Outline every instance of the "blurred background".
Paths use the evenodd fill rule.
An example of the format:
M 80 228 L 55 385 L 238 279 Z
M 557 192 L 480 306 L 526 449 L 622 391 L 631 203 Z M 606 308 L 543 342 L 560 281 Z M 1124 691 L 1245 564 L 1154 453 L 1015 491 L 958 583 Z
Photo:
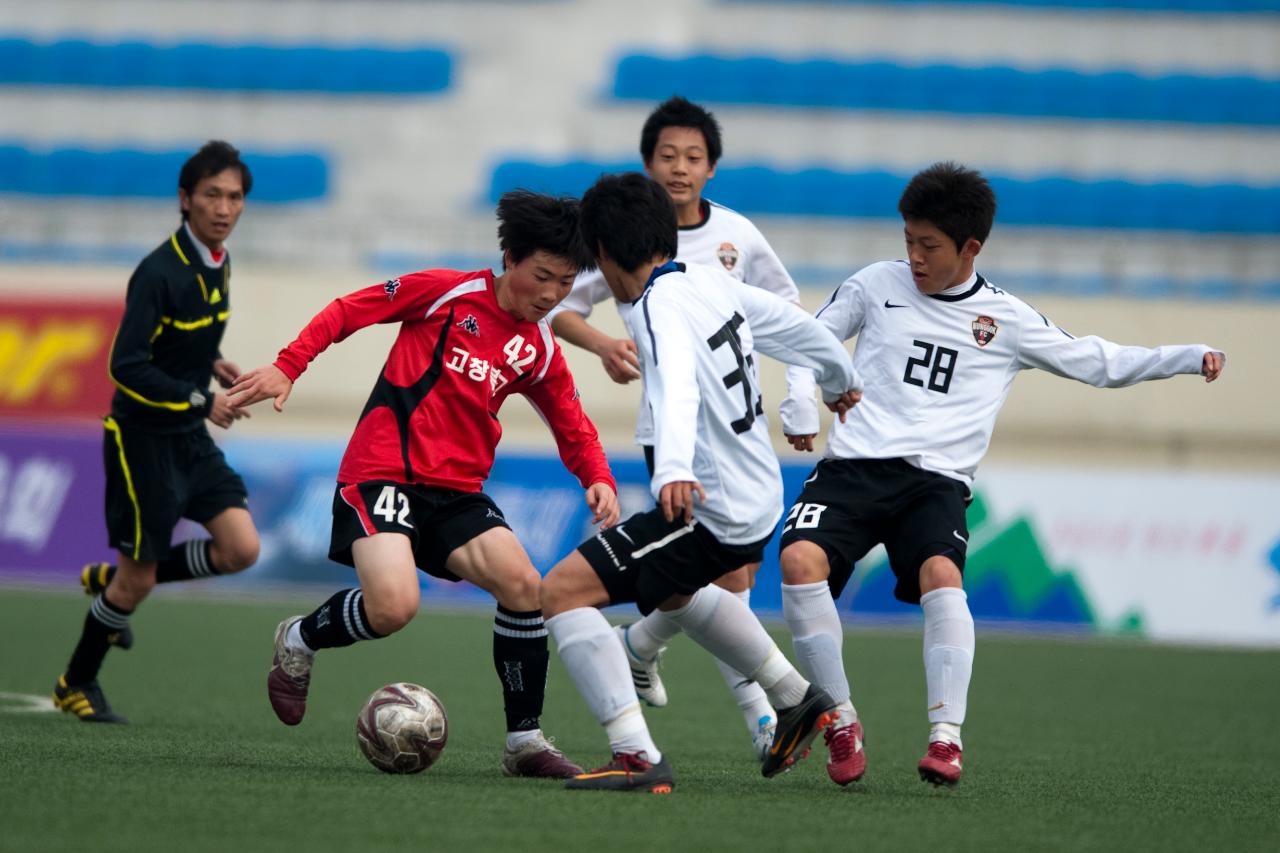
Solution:
M 498 264 L 493 201 L 514 186 L 577 194 L 602 172 L 639 167 L 638 131 L 652 106 L 677 92 L 714 110 L 724 129 L 724 156 L 704 195 L 753 218 L 793 274 L 810 309 L 860 266 L 903 255 L 896 199 L 914 171 L 953 158 L 985 172 L 1001 205 L 978 269 L 1068 330 L 1133 344 L 1208 343 L 1229 353 L 1225 377 L 1208 388 L 1194 376 L 1109 392 L 1030 372 L 1016 383 L 978 480 L 966 581 L 975 616 L 991 624 L 1140 636 L 1178 642 L 1280 646 L 1280 412 L 1274 339 L 1280 316 L 1280 4 L 1277 0 L 909 0 L 804 2 L 732 0 L 461 2 L 313 0 L 0 2 L 0 580 L 73 584 L 81 563 L 112 556 L 104 547 L 100 424 L 112 391 L 104 368 L 131 268 L 179 224 L 175 185 L 181 162 L 210 137 L 233 141 L 254 171 L 255 187 L 229 245 L 234 261 L 232 315 L 222 352 L 245 369 L 268 362 L 332 296 L 426 266 L 477 269 Z M 299 383 L 283 416 L 262 408 L 219 439 L 248 484 L 265 545 L 260 565 L 228 586 L 349 580 L 347 571 L 325 564 L 333 474 L 395 329 L 368 329 L 323 356 Z M 586 513 L 540 419 L 517 397 L 502 412 L 506 437 L 490 488 L 543 571 L 590 532 Z M 594 356 L 566 347 L 586 404 L 616 465 L 627 510 L 651 501 L 631 435 L 639 388 L 610 383 Z M 890 598 L 891 575 L 876 552 L 862 563 L 840 606 L 853 623 L 916 618 Z M 775 414 L 783 371 L 766 362 L 762 382 L 791 496 L 813 462 L 783 445 Z M 775 555 L 770 555 L 752 602 L 766 614 L 780 608 Z M 475 591 L 423 581 L 433 602 L 470 602 Z M 592 319 L 621 336 L 617 314 L 606 304 Z

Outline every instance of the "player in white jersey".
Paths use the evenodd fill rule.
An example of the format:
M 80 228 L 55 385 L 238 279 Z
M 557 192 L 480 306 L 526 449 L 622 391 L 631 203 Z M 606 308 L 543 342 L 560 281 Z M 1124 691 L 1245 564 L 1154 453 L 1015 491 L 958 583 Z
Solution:
M 565 667 L 608 735 L 613 757 L 607 765 L 567 781 L 567 788 L 669 792 L 674 782 L 669 763 L 654 743 L 644 722 L 624 647 L 598 608 L 634 601 L 645 614 L 659 608 L 699 645 L 758 683 L 778 712 L 776 731 L 761 771 L 771 777 L 802 757 L 835 703 L 807 682 L 783 656 L 745 603 L 711 583 L 726 571 L 759 560 L 781 514 L 782 481 L 760 405 L 753 363 L 756 351 L 819 371 L 825 400 L 841 414 L 856 401 L 861 386 L 839 341 L 798 307 L 763 291 L 739 287 L 719 269 L 676 263 L 675 210 L 661 187 L 638 173 L 603 177 L 582 199 L 582 229 L 617 300 L 632 304 L 627 318 L 655 419 L 655 472 L 650 485 L 659 507 L 634 515 L 604 535 L 588 540 L 546 574 L 542 588 L 543 611 Z
M 853 365 L 868 382 L 868 394 L 843 422 L 833 423 L 824 455 L 789 512 L 781 540 L 784 612 L 804 674 L 840 702 L 838 720 L 826 733 L 829 777 L 843 786 L 866 772 L 861 732 L 840 653 L 843 636 L 834 603 L 859 560 L 877 543 L 885 544 L 896 580 L 895 598 L 923 606 L 929 746 L 917 769 L 925 782 L 954 785 L 961 777 L 961 738 L 974 650 L 974 628 L 962 582 L 968 535 L 965 516 L 973 477 L 1014 377 L 1023 369 L 1038 368 L 1099 387 L 1119 387 L 1185 373 L 1217 379 L 1226 356 L 1204 345 L 1145 347 L 1123 346 L 1095 337 L 1076 338 L 974 271 L 974 260 L 991 232 L 996 198 L 981 174 L 953 163 L 938 163 L 914 176 L 900 199 L 908 259 L 874 264 L 846 279 L 816 315 L 842 341 L 857 336 Z M 795 448 L 810 451 L 818 426 L 811 374 L 795 369 L 788 373 L 790 393 L 782 408 L 784 431 Z
M 641 134 L 640 151 L 647 174 L 665 189 L 675 205 L 678 227 L 676 261 L 722 268 L 738 282 L 772 292 L 786 301 L 798 304 L 798 288 L 765 238 L 750 219 L 701 197 L 723 151 L 719 124 L 711 112 L 677 95 L 659 105 L 647 119 Z M 556 336 L 599 355 L 609 377 L 624 385 L 640 376 L 635 343 L 629 338 L 616 339 L 592 327 L 587 321 L 595 305 L 613 296 L 600 270 L 581 272 L 571 292 L 551 316 Z M 658 610 L 638 623 L 618 630 L 624 633 L 638 693 L 646 703 L 659 707 L 667 703 L 666 692 L 658 674 L 658 660 L 668 641 L 680 632 L 679 626 Z M 761 758 L 771 742 L 774 712 L 760 687 L 719 660 L 717 664 L 739 707 L 757 753 Z M 730 570 L 715 582 L 748 604 L 758 562 Z M 648 402 L 642 398 L 635 436 L 653 475 L 653 425 Z M 629 306 L 618 302 L 618 311 L 625 318 Z

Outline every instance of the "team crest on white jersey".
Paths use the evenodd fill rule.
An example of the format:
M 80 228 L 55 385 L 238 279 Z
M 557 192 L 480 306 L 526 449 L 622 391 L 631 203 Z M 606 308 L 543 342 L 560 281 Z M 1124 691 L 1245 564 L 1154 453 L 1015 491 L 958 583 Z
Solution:
M 465 318 L 455 324 L 474 336 L 479 336 L 480 330 L 478 322 L 474 315 L 468 314 Z
M 738 262 L 740 255 L 736 247 L 732 243 L 726 242 L 722 242 L 719 246 L 716 252 L 717 257 L 727 271 L 732 271 Z
M 384 290 L 388 297 L 389 301 L 393 300 L 396 293 L 401 286 L 401 282 L 399 278 L 393 278 L 385 282 L 384 286 Z
M 998 331 L 998 325 L 992 317 L 984 315 L 979 315 L 971 324 L 973 336 L 979 347 L 984 347 L 993 340 Z

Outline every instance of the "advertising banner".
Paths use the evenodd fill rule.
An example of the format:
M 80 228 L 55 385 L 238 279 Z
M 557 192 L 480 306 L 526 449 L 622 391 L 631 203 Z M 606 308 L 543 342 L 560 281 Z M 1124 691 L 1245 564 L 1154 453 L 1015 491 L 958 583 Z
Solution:
M 101 418 L 109 409 L 113 388 L 107 373 L 109 350 L 123 310 L 123 300 L 52 299 L 0 297 L 0 417 L 53 418 Z
M 964 580 L 974 618 L 989 625 L 1133 635 L 1164 641 L 1280 647 L 1280 516 L 1280 477 L 1135 470 L 995 467 L 981 471 L 968 520 L 971 535 Z M 0 578 L 38 579 L 73 585 L 83 562 L 109 558 L 102 518 L 101 431 L 19 430 L 0 424 Z M 245 479 L 262 541 L 261 561 L 246 574 L 214 581 L 231 586 L 291 583 L 350 585 L 352 570 L 327 561 L 334 479 L 344 443 L 231 439 L 224 444 L 229 461 Z M 594 533 L 580 487 L 555 457 L 501 452 L 486 488 L 542 573 Z M 860 562 L 837 607 L 851 624 L 919 620 L 919 608 L 892 599 L 893 576 L 879 547 Z M 642 459 L 613 458 L 625 516 L 653 505 Z M 780 576 L 775 542 L 767 550 L 750 603 L 761 614 L 781 615 Z M 488 595 L 468 585 L 421 576 L 425 600 L 438 604 L 489 603 Z M 788 504 L 811 471 L 808 465 L 783 465 Z M 183 526 L 177 538 L 203 534 L 198 528 Z

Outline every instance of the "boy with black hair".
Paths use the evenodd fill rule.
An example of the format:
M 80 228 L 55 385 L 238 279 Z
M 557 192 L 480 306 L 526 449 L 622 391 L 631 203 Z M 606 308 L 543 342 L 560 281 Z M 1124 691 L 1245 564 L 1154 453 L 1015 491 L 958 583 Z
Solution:
M 638 173 L 602 177 L 583 197 L 583 232 L 623 313 L 635 342 L 655 424 L 654 473 L 650 488 L 659 505 L 585 542 L 549 572 L 542 585 L 542 606 L 565 667 L 610 738 L 612 761 L 565 784 L 575 789 L 669 792 L 675 783 L 670 764 L 656 747 L 644 722 L 624 646 L 598 608 L 633 601 L 645 615 L 659 609 L 702 647 L 759 684 L 779 710 L 776 730 L 761 769 L 770 778 L 803 757 L 834 703 L 786 660 L 745 603 L 712 583 L 730 569 L 759 559 L 781 513 L 782 479 L 760 404 L 754 365 L 755 351 L 820 370 L 824 396 L 841 413 L 855 402 L 860 385 L 838 340 L 796 306 L 758 289 L 741 287 L 721 269 L 673 261 L 677 247 L 675 211 L 664 189 Z
M 260 539 L 248 510 L 245 485 L 207 433 L 206 419 L 225 430 L 246 413 L 235 411 L 225 395 L 208 390 L 211 378 L 228 388 L 240 371 L 220 353 L 220 344 L 230 312 L 230 260 L 225 245 L 243 211 L 253 180 L 237 149 L 223 141 L 210 141 L 184 163 L 177 183 L 182 225 L 139 264 L 129 281 L 124 312 L 109 355 L 109 376 L 117 389 L 104 424 L 105 504 L 110 545 L 119 552 L 118 564 L 94 563 L 83 568 L 80 582 L 94 600 L 65 673 L 59 677 L 53 695 L 54 705 L 86 722 L 127 722 L 112 711 L 96 679 L 111 645 L 129 649 L 134 642 L 128 619 L 156 584 L 240 572 L 255 563 Z M 212 537 L 170 545 L 173 530 L 183 516 L 202 524 Z
M 790 511 L 780 539 L 784 612 L 802 670 L 840 703 L 837 722 L 826 732 L 831 780 L 845 786 L 865 773 L 862 727 L 852 703 L 841 651 L 843 632 L 834 605 L 858 561 L 877 543 L 884 543 L 896 580 L 895 597 L 923 608 L 929 744 L 918 768 L 921 779 L 937 784 L 956 785 L 962 774 L 961 724 L 964 720 L 974 652 L 974 628 L 962 582 L 968 535 L 965 512 L 976 467 L 987 450 L 996 417 L 1019 370 L 1038 368 L 1099 387 L 1120 387 L 1186 373 L 1217 379 L 1226 357 L 1206 345 L 1126 347 L 1095 337 L 1076 338 L 973 270 L 994 221 L 997 199 L 980 173 L 948 161 L 924 169 L 909 182 L 900 200 L 908 259 L 872 264 L 845 280 L 816 315 L 842 341 L 857 335 L 853 366 L 879 381 L 845 420 L 832 424 L 825 452 Z M 782 408 L 784 431 L 794 448 L 811 451 L 818 424 L 811 372 L 788 370 L 790 393 Z
M 768 242 L 752 222 L 736 212 L 706 200 L 701 194 L 722 155 L 721 129 L 714 114 L 678 95 L 657 106 L 644 123 L 639 146 L 646 173 L 667 191 L 675 207 L 678 227 L 677 261 L 723 268 L 736 281 L 757 287 L 798 305 L 798 289 Z M 639 376 L 635 342 L 629 339 L 616 339 L 592 327 L 587 321 L 594 305 L 612 297 L 609 287 L 598 270 L 580 275 L 572 291 L 553 316 L 553 325 L 559 337 L 598 355 L 611 379 L 626 384 Z M 666 645 L 681 629 L 658 610 L 643 620 L 618 631 L 624 635 L 639 695 L 651 706 L 667 705 L 667 694 L 658 673 L 658 660 Z M 716 662 L 741 711 L 757 755 L 762 758 L 771 741 L 775 714 L 760 687 L 722 662 Z M 758 562 L 735 568 L 715 582 L 748 604 Z M 642 399 L 636 431 L 636 443 L 641 445 L 652 474 L 653 461 L 653 426 L 647 402 Z
M 511 393 L 523 394 L 549 424 L 564 464 L 580 481 L 595 521 L 608 528 L 618 517 L 616 487 L 595 429 L 583 411 L 572 378 L 545 317 L 568 292 L 578 271 L 594 262 L 580 236 L 578 201 L 518 191 L 504 194 L 497 206 L 504 273 L 430 270 L 409 274 L 332 301 L 280 354 L 274 364 L 249 371 L 230 390 L 238 408 L 272 397 L 279 412 L 308 363 L 330 345 L 373 323 L 401 322 L 401 328 L 343 456 L 335 492 L 330 558 L 356 569 L 360 587 L 339 591 L 309 615 L 286 618 L 276 630 L 267 694 L 278 718 L 288 725 L 298 725 L 304 714 L 315 652 L 388 636 L 406 626 L 420 604 L 418 570 L 449 581 L 468 580 L 497 600 L 492 659 L 502 686 L 508 733 L 501 764 L 505 775 L 564 778 L 582 771 L 551 745 L 540 729 L 548 668 L 547 634 L 539 607 L 540 576 L 493 501 L 480 489 L 490 472 L 501 430 L 497 412 Z

